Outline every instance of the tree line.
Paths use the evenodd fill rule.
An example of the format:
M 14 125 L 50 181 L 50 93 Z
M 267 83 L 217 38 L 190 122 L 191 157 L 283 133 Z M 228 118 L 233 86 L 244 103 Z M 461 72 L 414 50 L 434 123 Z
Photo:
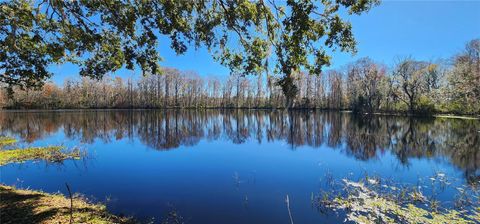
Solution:
M 297 93 L 290 106 L 294 108 L 312 108 L 342 110 L 347 109 L 362 113 L 383 112 L 432 113 L 480 114 L 480 38 L 467 43 L 463 51 L 449 59 L 437 62 L 419 61 L 409 57 L 397 61 L 391 68 L 367 58 L 362 58 L 342 68 L 323 72 L 317 75 L 300 72 L 293 73 L 291 77 L 294 85 L 298 87 Z M 37 90 L 14 87 L 11 94 L 3 87 L 0 97 L 0 104 L 5 108 L 36 108 L 40 109 L 91 108 L 286 108 L 290 104 L 280 83 L 283 79 L 281 75 L 259 74 L 255 76 L 245 76 L 239 73 L 234 73 L 224 80 L 214 77 L 203 77 L 192 71 L 184 71 L 174 68 L 162 68 L 161 74 L 145 75 L 137 80 L 106 77 L 99 80 L 84 77 L 79 80 L 66 80 L 62 87 L 50 82 Z
M 348 17 L 365 13 L 379 4 L 380 0 L 345 1 L 331 0 L 313 1 L 309 0 L 295 1 L 206 0 L 198 1 L 169 1 L 159 0 L 141 1 L 119 0 L 88 1 L 28 0 L 11 0 L 0 2 L 0 82 L 5 83 L 10 95 L 13 87 L 41 87 L 52 75 L 48 68 L 52 65 L 70 63 L 79 66 L 79 76 L 101 79 L 106 75 L 119 69 L 140 70 L 145 74 L 159 74 L 161 69 L 159 65 L 161 58 L 158 46 L 160 37 L 170 40 L 170 48 L 178 54 L 183 54 L 190 48 L 206 47 L 214 59 L 231 70 L 246 75 L 258 74 L 266 71 L 269 63 L 274 66 L 280 79 L 278 83 L 287 99 L 287 106 L 291 108 L 298 91 L 292 76 L 295 71 L 304 70 L 317 74 L 321 72 L 323 66 L 331 65 L 327 50 L 336 50 L 352 53 L 356 52 L 356 41 Z

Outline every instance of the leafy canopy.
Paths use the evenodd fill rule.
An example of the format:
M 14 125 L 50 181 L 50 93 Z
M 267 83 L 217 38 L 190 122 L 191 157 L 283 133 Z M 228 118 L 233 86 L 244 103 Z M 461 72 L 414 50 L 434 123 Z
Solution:
M 351 24 L 341 19 L 340 10 L 352 14 L 361 14 L 377 4 L 380 0 L 323 0 L 281 1 L 277 3 L 273 0 L 194 0 L 75 0 L 71 1 L 53 0 L 34 1 L 28 0 L 12 0 L 0 2 L 0 80 L 9 86 L 38 87 L 52 75 L 48 70 L 49 65 L 70 62 L 80 66 L 80 75 L 95 78 L 100 78 L 123 67 L 133 70 L 137 65 L 144 73 L 159 73 L 159 63 L 161 59 L 157 48 L 160 36 L 168 36 L 171 41 L 171 47 L 178 54 L 186 53 L 188 46 L 200 47 L 205 46 L 218 61 L 235 71 L 245 74 L 256 74 L 265 69 L 268 59 L 274 60 L 278 72 L 288 77 L 293 70 L 305 69 L 312 73 L 318 74 L 323 66 L 329 64 L 330 57 L 325 53 L 325 48 L 354 52 L 356 43 L 352 33 Z

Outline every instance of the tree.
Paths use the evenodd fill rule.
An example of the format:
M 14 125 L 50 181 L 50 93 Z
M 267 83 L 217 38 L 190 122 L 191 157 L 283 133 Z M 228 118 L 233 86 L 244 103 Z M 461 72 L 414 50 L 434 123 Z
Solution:
M 383 83 L 384 84 L 386 76 L 385 77 L 386 69 L 374 63 L 371 59 L 367 58 L 363 58 L 358 60 L 354 63 L 349 66 L 348 71 L 348 89 L 350 101 L 351 106 L 353 110 L 357 111 L 361 111 L 365 110 L 369 112 L 372 112 L 379 109 L 380 105 L 380 101 L 382 97 L 381 87 Z
M 393 75 L 397 83 L 398 90 L 398 95 L 399 99 L 406 103 L 408 107 L 408 111 L 413 114 L 417 108 L 417 105 L 420 98 L 427 90 L 427 81 L 428 74 L 432 73 L 432 69 L 436 67 L 429 63 L 420 61 L 416 61 L 412 59 L 408 58 L 399 62 L 393 72 Z
M 257 87 L 256 92 L 255 103 L 255 107 L 261 107 L 262 105 L 264 94 L 263 78 L 262 74 L 259 74 L 257 78 L 256 87 Z
M 449 77 L 449 82 L 451 86 L 451 96 L 456 107 L 460 107 L 459 109 L 469 113 L 480 113 L 480 39 L 475 39 L 466 44 L 464 51 L 458 55 L 454 57 L 454 66 Z
M 165 89 L 164 100 L 164 106 L 167 107 L 170 105 L 170 98 L 171 93 L 170 91 L 172 85 L 175 92 L 175 100 L 178 100 L 177 99 L 178 87 L 178 81 L 177 77 L 180 76 L 180 71 L 174 68 L 163 68 L 162 71 L 164 82 Z M 175 105 L 177 102 L 175 101 Z
M 333 70 L 328 72 L 328 80 L 330 85 L 329 86 L 330 91 L 328 97 L 328 105 L 329 109 L 343 109 L 343 97 L 344 99 L 343 92 L 343 83 L 342 74 L 337 71 Z
M 313 1 L 298 1 L 288 0 L 286 4 L 288 8 L 287 10 L 272 3 L 274 9 L 276 9 L 275 20 L 277 21 L 278 31 L 272 35 L 277 35 L 273 38 L 275 54 L 277 58 L 277 69 L 283 76 L 278 83 L 281 87 L 286 98 L 287 107 L 292 107 L 294 103 L 294 99 L 298 92 L 298 90 L 293 81 L 292 74 L 303 69 L 307 70 L 311 74 L 320 74 L 323 66 L 330 65 L 330 58 L 325 51 L 324 46 L 331 48 L 339 48 L 343 51 L 356 52 L 356 43 L 351 30 L 351 24 L 342 20 L 338 13 L 341 6 L 345 7 L 349 14 L 360 14 L 368 10 L 372 7 L 379 3 L 379 1 L 322 1 L 322 7 L 318 7 L 318 3 Z M 309 60 L 310 56 L 314 60 Z
M 474 46 L 468 46 L 468 50 L 454 57 L 455 61 L 450 67 L 441 62 L 436 64 L 408 59 L 401 61 L 387 76 L 384 67 L 367 58 L 361 59 L 349 65 L 346 70 L 331 70 L 318 76 L 311 76 L 299 71 L 291 76 L 299 90 L 297 108 L 351 109 L 360 112 L 374 112 L 384 110 L 400 112 L 405 111 L 412 113 L 428 113 L 436 110 L 441 112 L 478 114 L 480 108 L 478 92 L 478 63 Z M 141 108 L 202 107 L 249 108 L 254 107 L 275 108 L 284 106 L 286 100 L 282 93 L 281 87 L 270 85 L 278 80 L 278 76 L 268 76 L 264 86 L 262 76 L 253 77 L 245 76 L 241 73 L 236 73 L 221 81 L 214 78 L 204 78 L 192 71 L 182 71 L 172 68 L 162 68 L 163 74 L 148 74 L 135 81 L 129 78 L 125 81 L 118 77 L 114 78 L 106 76 L 100 81 L 90 78 L 66 80 L 61 88 L 52 83 L 47 83 L 39 89 L 24 89 L 14 86 L 12 97 L 6 97 L 6 88 L 2 89 L 4 108 L 115 108 L 134 107 Z M 0 83 L 0 86 L 5 87 L 6 83 Z
M 109 72 L 113 72 L 123 67 L 133 70 L 137 65 L 144 73 L 155 74 L 159 72 L 158 36 L 169 36 L 172 48 L 179 54 L 185 53 L 189 44 L 195 47 L 205 46 L 213 54 L 214 58 L 235 71 L 240 71 L 244 74 L 257 74 L 262 72 L 269 57 L 276 61 L 278 72 L 283 74 L 280 84 L 287 99 L 287 106 L 291 107 L 297 91 L 291 77 L 292 72 L 305 68 L 312 74 L 319 74 L 323 65 L 328 65 L 330 59 L 324 48 L 338 48 L 343 51 L 355 52 L 355 42 L 351 29 L 351 24 L 342 20 L 339 12 L 345 10 L 350 14 L 361 14 L 377 4 L 380 0 L 349 1 L 327 0 L 319 2 L 306 0 L 300 1 L 289 0 L 279 6 L 274 1 L 224 0 L 180 1 L 166 0 L 138 1 L 118 0 L 96 1 L 72 1 L 50 0 L 39 1 L 19 0 L 11 0 L 0 3 L 0 81 L 12 86 L 31 87 L 40 86 L 51 74 L 48 70 L 48 65 L 68 62 L 80 65 L 80 75 L 99 79 Z

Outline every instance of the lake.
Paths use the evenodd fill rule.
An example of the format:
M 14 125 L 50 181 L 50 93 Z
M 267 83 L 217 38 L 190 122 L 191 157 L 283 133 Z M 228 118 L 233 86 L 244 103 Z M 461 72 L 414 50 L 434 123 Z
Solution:
M 60 164 L 34 161 L 1 166 L 1 183 L 19 187 L 66 193 L 65 183 L 69 184 L 73 191 L 84 195 L 93 201 L 106 203 L 112 213 L 132 216 L 141 220 L 154 220 L 159 223 L 173 210 L 187 223 L 291 223 L 285 200 L 288 194 L 292 217 L 295 223 L 312 223 L 341 222 L 346 218 L 339 214 L 320 211 L 311 200 L 322 190 L 329 190 L 328 180 L 347 178 L 357 180 L 369 175 L 407 185 L 421 186 L 425 195 L 435 197 L 447 206 L 452 206 L 458 192 L 457 187 L 478 186 L 480 178 L 480 121 L 442 118 L 418 118 L 398 116 L 357 116 L 350 113 L 313 111 L 243 110 L 88 110 L 82 111 L 0 111 L 0 134 L 18 138 L 21 146 L 63 145 L 69 148 L 79 147 L 87 152 L 87 156 L 80 160 L 67 160 Z M 430 187 L 429 178 L 439 174 L 447 176 L 451 185 L 440 190 Z

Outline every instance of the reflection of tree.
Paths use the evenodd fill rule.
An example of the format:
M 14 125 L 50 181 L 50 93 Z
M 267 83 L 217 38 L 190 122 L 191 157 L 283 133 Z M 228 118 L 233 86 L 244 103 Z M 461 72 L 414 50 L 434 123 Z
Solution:
M 437 119 L 380 116 L 358 117 L 352 114 L 328 112 L 306 111 L 220 110 L 129 110 L 119 111 L 100 110 L 96 111 L 42 112 L 0 112 L 0 132 L 4 134 L 13 134 L 29 143 L 60 131 L 69 139 L 77 139 L 82 142 L 90 143 L 98 139 L 108 142 L 114 139 L 137 138 L 144 144 L 159 150 L 168 150 L 184 146 L 196 145 L 202 139 L 213 141 L 220 139 L 228 140 L 236 144 L 241 144 L 249 141 L 285 141 L 293 148 L 304 145 L 319 147 L 324 145 L 334 149 L 339 149 L 346 154 L 360 160 L 370 160 L 387 151 L 395 155 L 402 164 L 408 164 L 410 158 L 427 158 L 440 157 L 447 158 L 454 165 L 462 169 L 468 179 L 474 181 L 479 179 L 480 155 L 480 138 L 479 134 L 480 122 L 475 120 Z
M 346 136 L 347 154 L 351 154 L 356 158 L 362 160 L 367 160 L 371 158 L 376 157 L 377 152 L 379 151 L 383 152 L 390 144 L 388 133 L 386 129 L 388 128 L 385 117 L 374 117 L 369 116 L 365 117 L 355 117 L 351 119 L 347 124 L 345 130 Z
M 443 126 L 450 126 L 447 128 L 443 127 L 449 136 L 445 138 L 445 148 L 447 149 L 445 153 L 448 153 L 452 163 L 464 170 L 467 180 L 472 183 L 477 183 L 477 185 L 480 178 L 479 170 L 480 166 L 480 125 L 478 121 L 466 120 L 455 120 L 447 123 L 445 120 L 442 120 Z
M 336 148 L 340 146 L 341 142 L 342 132 L 343 131 L 345 130 L 342 128 L 342 116 L 343 118 L 344 114 L 331 113 L 327 113 L 327 122 L 329 125 L 327 141 L 328 141 L 328 146 Z
M 435 141 L 435 137 L 432 132 L 428 129 L 434 125 L 433 120 L 407 118 L 403 119 L 399 119 L 400 124 L 398 130 L 394 135 L 393 141 L 396 143 L 392 145 L 392 150 L 397 156 L 400 162 L 404 164 L 408 164 L 408 158 L 432 157 L 436 147 Z

